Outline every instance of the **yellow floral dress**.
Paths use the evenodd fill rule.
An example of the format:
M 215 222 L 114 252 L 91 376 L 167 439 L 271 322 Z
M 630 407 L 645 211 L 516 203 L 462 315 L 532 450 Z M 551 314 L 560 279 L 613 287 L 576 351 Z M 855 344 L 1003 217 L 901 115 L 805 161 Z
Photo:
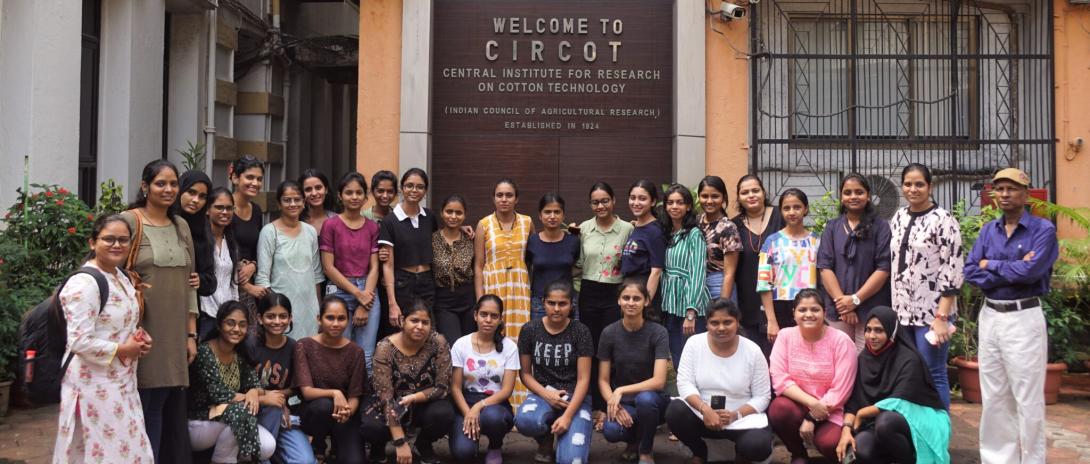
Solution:
M 531 289 L 529 273 L 524 257 L 529 236 L 533 229 L 533 223 L 529 216 L 517 214 L 511 230 L 503 230 L 499 221 L 493 213 L 479 222 L 484 242 L 483 290 L 485 294 L 494 294 L 500 297 L 504 304 L 505 331 L 507 336 L 516 342 L 522 327 L 530 318 Z M 525 388 L 519 382 L 511 399 L 513 404 L 520 405 L 526 394 Z

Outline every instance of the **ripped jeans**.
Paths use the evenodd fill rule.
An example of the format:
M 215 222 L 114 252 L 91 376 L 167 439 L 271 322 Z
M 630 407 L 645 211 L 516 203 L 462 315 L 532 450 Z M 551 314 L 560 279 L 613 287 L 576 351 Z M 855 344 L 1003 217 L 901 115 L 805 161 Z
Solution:
M 584 464 L 588 463 L 591 441 L 593 437 L 593 427 L 590 396 L 588 393 L 579 408 L 569 427 L 568 431 L 558 437 L 556 447 L 556 464 Z M 554 421 L 562 415 L 562 411 L 552 408 L 548 402 L 533 393 L 529 393 L 517 412 L 515 418 L 515 425 L 520 433 L 526 436 L 539 439 L 544 438 L 551 438 L 551 427 Z

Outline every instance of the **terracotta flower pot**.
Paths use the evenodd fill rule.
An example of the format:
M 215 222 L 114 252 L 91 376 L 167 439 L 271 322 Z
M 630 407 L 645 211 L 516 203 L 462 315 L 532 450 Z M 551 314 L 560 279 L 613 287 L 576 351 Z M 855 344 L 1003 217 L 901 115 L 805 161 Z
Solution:
M 951 361 L 958 369 L 958 380 L 961 387 L 964 400 L 971 403 L 980 403 L 982 400 L 980 387 L 979 364 L 976 360 L 968 360 L 958 356 Z M 1063 374 L 1068 367 L 1063 363 L 1048 363 L 1046 367 L 1046 376 L 1044 390 L 1046 404 L 1054 404 L 1058 402 L 1059 392 Z

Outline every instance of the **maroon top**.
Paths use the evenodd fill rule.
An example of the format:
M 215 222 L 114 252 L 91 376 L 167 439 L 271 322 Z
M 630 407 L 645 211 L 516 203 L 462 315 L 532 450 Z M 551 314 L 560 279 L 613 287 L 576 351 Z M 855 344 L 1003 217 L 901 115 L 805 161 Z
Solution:
M 363 225 L 356 229 L 352 229 L 337 215 L 326 220 L 322 226 L 319 239 L 319 251 L 332 253 L 334 257 L 334 267 L 348 278 L 356 278 L 367 277 L 370 265 L 370 258 L 372 254 L 378 251 L 379 226 L 376 222 L 365 218 Z
M 366 393 L 367 376 L 364 352 L 359 346 L 351 342 L 339 348 L 326 347 L 308 336 L 297 342 L 294 353 L 294 388 L 309 387 L 341 390 L 346 398 L 361 397 Z

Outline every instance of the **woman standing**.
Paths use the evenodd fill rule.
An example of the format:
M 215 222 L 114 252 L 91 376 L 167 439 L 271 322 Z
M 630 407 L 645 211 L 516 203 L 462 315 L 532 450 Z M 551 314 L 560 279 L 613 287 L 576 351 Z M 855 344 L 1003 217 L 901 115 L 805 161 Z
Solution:
M 311 437 L 315 456 L 325 456 L 325 444 L 328 437 L 336 449 L 339 462 L 358 463 L 363 461 L 363 444 L 360 438 L 360 398 L 367 393 L 367 387 L 370 383 L 365 366 L 364 351 L 343 335 L 350 320 L 345 302 L 337 296 L 329 295 L 322 300 L 318 317 L 320 329 L 318 334 L 300 339 L 295 346 L 293 363 L 295 369 L 294 386 L 298 388 L 303 399 L 301 410 L 301 429 Z
M 437 229 L 438 220 L 431 211 L 420 204 L 428 190 L 428 178 L 426 173 L 418 168 L 411 168 L 401 177 L 402 201 L 380 222 L 380 254 L 384 249 L 390 257 L 384 261 L 382 270 L 389 311 L 385 316 L 391 327 L 400 327 L 403 307 L 408 308 L 417 299 L 422 300 L 427 308 L 434 306 L 435 282 L 431 266 L 433 259 L 431 243 L 432 235 Z
M 241 302 L 233 301 L 224 304 L 218 309 L 215 328 L 208 339 L 201 344 L 193 366 L 193 387 L 188 395 L 189 411 L 189 433 L 193 451 L 213 449 L 212 463 L 266 460 L 271 457 L 277 446 L 274 436 L 257 423 L 257 416 L 265 391 L 260 387 L 258 379 L 245 353 L 244 343 L 249 326 L 248 310 Z
M 443 201 L 441 207 L 442 228 L 432 235 L 433 266 L 436 286 L 436 298 L 434 311 L 438 330 L 447 340 L 459 340 L 463 334 L 471 333 L 475 330 L 473 309 L 475 291 L 474 284 L 474 242 L 462 230 L 466 213 L 466 202 L 461 196 L 453 195 Z
M 203 304 L 204 299 L 213 295 L 218 287 L 215 265 L 214 248 L 207 213 L 209 203 L 208 196 L 212 188 L 211 180 L 203 172 L 191 170 L 182 174 L 179 179 L 179 195 L 174 207 L 179 217 L 186 221 L 191 233 L 194 245 L 194 250 L 197 290 L 201 312 L 198 316 L 198 335 L 202 336 L 212 330 L 218 306 L 205 308 Z M 190 284 L 194 284 L 193 275 L 190 275 Z
M 503 335 L 503 304 L 501 299 L 495 295 L 486 294 L 480 298 L 473 309 L 477 330 L 458 339 L 451 348 L 452 378 L 451 400 L 457 409 L 450 433 L 449 447 L 451 455 L 460 462 L 470 462 L 476 458 L 481 435 L 488 437 L 489 443 L 485 464 L 502 464 L 502 446 L 505 436 L 513 428 L 513 411 L 509 402 L 521 366 L 516 343 Z
M 244 155 L 229 165 L 228 176 L 233 187 L 235 208 L 232 226 L 238 248 L 238 280 L 240 288 L 240 299 L 251 311 L 251 316 L 256 316 L 256 300 L 264 296 L 265 288 L 253 283 L 253 278 L 257 270 L 258 246 L 259 237 L 264 225 L 263 213 L 259 205 L 253 202 L 263 187 L 264 165 L 252 155 Z
M 825 306 L 828 312 L 826 316 L 831 326 L 846 333 L 854 340 L 858 352 L 864 349 L 863 329 L 871 307 L 891 305 L 891 295 L 889 278 L 891 266 L 890 257 L 891 234 L 889 224 L 875 213 L 871 197 L 871 187 L 863 176 L 853 173 L 845 176 L 840 182 L 840 216 L 828 222 L 823 232 L 817 256 L 817 265 L 825 293 Z
M 610 185 L 600 181 L 591 187 L 589 195 L 594 217 L 585 221 L 579 226 L 580 232 L 581 252 L 577 265 L 582 271 L 578 308 L 578 319 L 585 324 L 591 335 L 591 356 L 599 341 L 599 336 L 605 327 L 622 318 L 617 302 L 618 288 L 623 278 L 621 272 L 623 249 L 634 228 L 630 222 L 620 220 L 613 212 L 614 204 L 614 193 Z M 606 406 L 597 387 L 590 390 L 594 411 L 598 412 L 599 420 Z M 595 362 L 591 362 L 591 378 L 596 380 L 598 368 Z
M 836 459 L 836 450 L 843 421 L 844 406 L 851 394 L 857 370 L 857 356 L 852 340 L 843 332 L 828 328 L 824 321 L 824 310 L 820 293 L 813 289 L 803 289 L 796 295 L 794 315 L 798 327 L 783 328 L 775 343 L 770 361 L 770 371 L 776 395 L 769 408 L 769 418 L 772 428 L 781 439 L 792 456 L 791 464 L 804 464 L 808 461 L 804 441 L 811 443 L 829 460 Z
M 397 188 L 398 180 L 396 176 L 393 172 L 386 170 L 381 170 L 372 175 L 370 186 L 371 191 L 374 202 L 371 207 L 364 210 L 363 214 L 369 219 L 379 222 L 389 214 L 392 210 L 392 205 L 396 201 L 398 194 Z
M 232 220 L 234 216 L 234 200 L 230 191 L 222 187 L 217 187 L 210 192 L 207 200 L 210 205 L 208 209 L 208 216 L 210 220 L 210 238 L 214 271 L 217 284 L 214 292 L 209 295 L 199 297 L 202 311 L 198 321 L 199 337 L 206 337 L 215 326 L 215 313 L 222 304 L 239 298 L 238 287 L 236 283 L 237 273 L 238 252 L 233 233 Z
M 364 413 L 361 429 L 364 438 L 370 445 L 370 458 L 372 462 L 385 462 L 385 445 L 392 440 L 395 447 L 397 464 L 412 464 L 414 453 L 407 442 L 406 427 L 413 426 L 420 428 L 414 444 L 421 464 L 439 464 L 432 445 L 450 431 L 454 416 L 452 405 L 447 399 L 451 383 L 451 356 L 449 347 L 444 338 L 433 331 L 430 310 L 418 299 L 404 314 L 400 332 L 383 339 L 377 346 L 374 361 L 374 402 Z
M 735 299 L 735 277 L 742 245 L 737 226 L 727 217 L 725 205 L 729 202 L 725 184 L 719 176 L 707 176 L 698 184 L 698 193 L 701 206 L 703 210 L 698 219 L 699 226 L 704 235 L 708 252 L 706 282 L 711 299 Z
M 771 352 L 772 345 L 767 338 L 767 321 L 760 294 L 756 291 L 760 252 L 768 236 L 781 230 L 784 226 L 783 218 L 779 210 L 773 206 L 761 179 L 755 175 L 747 174 L 740 179 L 736 188 L 736 196 L 738 200 L 738 214 L 731 220 L 737 227 L 742 245 L 742 249 L 738 256 L 734 285 L 739 307 L 742 313 L 742 327 L 744 335 L 760 347 L 767 358 Z
M 893 306 L 905 331 L 902 340 L 914 346 L 925 362 L 944 405 L 948 408 L 950 403 L 947 358 L 952 325 L 950 320 L 956 311 L 955 303 L 963 282 L 964 253 L 961 245 L 960 226 L 952 214 L 936 205 L 931 199 L 932 177 L 929 168 L 921 164 L 912 163 L 902 170 L 902 192 L 908 203 L 908 207 L 898 210 L 891 222 L 892 274 Z M 926 335 L 929 331 L 935 333 L 935 343 L 928 342 Z
M 294 181 L 286 180 L 279 185 L 276 196 L 281 210 L 281 217 L 265 226 L 260 233 L 258 256 L 258 271 L 254 282 L 259 286 L 283 294 L 289 298 L 300 317 L 299 336 L 308 337 L 318 333 L 317 317 L 318 313 L 320 285 L 324 279 L 319 254 L 317 233 L 309 224 L 299 221 L 304 201 L 300 185 Z
M 305 206 L 301 216 L 301 220 L 311 225 L 320 235 L 324 221 L 337 215 L 336 210 L 336 198 L 332 195 L 331 186 L 326 175 L 319 170 L 312 168 L 303 171 L 297 182 L 302 186 L 305 202 Z M 361 183 L 366 189 L 366 179 Z
M 143 290 L 144 311 L 142 326 L 156 342 L 156 347 L 139 366 L 137 374 L 147 433 L 158 462 L 190 462 L 191 457 L 186 420 L 185 388 L 189 385 L 188 366 L 197 354 L 197 322 L 198 308 L 196 291 L 189 282 L 194 270 L 194 248 L 187 223 L 169 212 L 179 192 L 177 170 L 170 161 L 158 160 L 146 165 L 143 170 L 139 196 L 126 212 L 120 213 L 133 231 L 132 246 L 128 269 L 139 274 L 141 280 L 151 286 Z
M 579 258 L 580 250 L 579 237 L 569 233 L 565 228 L 565 201 L 556 192 L 547 192 L 539 201 L 539 218 L 544 226 L 542 231 L 531 235 L 527 244 L 525 261 L 529 269 L 531 280 L 531 320 L 541 319 L 545 315 L 544 300 L 544 288 L 553 281 L 561 280 L 572 283 L 573 277 L 572 270 Z
M 535 232 L 531 217 L 515 212 L 518 201 L 518 190 L 514 181 L 505 178 L 495 184 L 493 197 L 495 212 L 479 221 L 475 233 L 474 277 L 477 297 L 494 293 L 504 301 L 506 335 L 517 340 L 522 326 L 530 319 L 530 288 L 529 273 L 524 259 L 528 238 Z
M 659 289 L 666 258 L 666 240 L 663 227 L 654 211 L 659 200 L 658 191 L 655 185 L 647 180 L 639 180 L 631 186 L 628 195 L 628 203 L 634 218 L 634 227 L 624 247 L 621 262 L 621 273 L 625 278 L 632 277 L 640 278 L 645 282 L 649 295 L 650 316 L 658 321 L 661 302 L 661 293 Z
M 761 296 L 767 322 L 767 341 L 774 343 L 780 329 L 795 325 L 795 318 L 793 312 L 795 297 L 801 290 L 817 288 L 817 277 L 816 258 L 819 242 L 817 235 L 807 230 L 803 223 L 808 211 L 808 200 L 806 194 L 797 189 L 791 188 L 781 194 L 779 208 L 783 214 L 786 225 L 783 229 L 769 236 L 762 247 L 760 256 L 757 291 Z
M 705 331 L 705 311 L 709 302 L 709 294 L 705 282 L 707 253 L 704 235 L 697 226 L 697 220 L 693 213 L 693 198 L 687 187 L 675 183 L 667 191 L 665 197 L 665 208 L 668 221 L 664 221 L 664 228 L 670 231 L 667 247 L 665 277 L 663 281 L 663 310 L 665 317 L 665 326 L 670 336 L 670 349 L 674 365 L 678 367 L 685 342 L 690 336 Z
M 338 192 L 345 211 L 328 219 L 320 233 L 319 247 L 322 267 L 331 284 L 327 289 L 327 294 L 334 294 L 345 300 L 352 318 L 350 338 L 365 351 L 367 371 L 371 372 L 373 355 L 377 339 L 380 320 L 380 308 L 377 301 L 376 287 L 379 279 L 378 243 L 379 227 L 377 223 L 366 218 L 361 212 L 367 200 L 366 180 L 358 172 L 349 172 L 342 177 L 338 185 Z
M 534 459 L 538 463 L 554 462 L 563 464 L 586 463 L 589 455 L 593 427 L 589 394 L 592 355 L 594 350 L 589 331 L 582 323 L 570 317 L 573 289 L 567 282 L 557 281 L 548 285 L 545 290 L 546 318 L 529 322 L 518 342 L 522 382 L 530 392 L 516 414 L 515 424 L 521 434 L 536 439 L 539 447 Z M 553 446 L 554 436 L 557 442 L 554 459 Z
M 872 309 L 866 324 L 867 349 L 859 354 L 858 370 L 852 395 L 845 408 L 844 424 L 837 450 L 838 457 L 841 461 L 851 446 L 862 463 L 949 463 L 950 419 L 929 375 L 927 367 L 916 351 L 899 336 L 897 314 L 889 307 L 880 306 Z
M 677 376 L 679 398 L 672 401 L 666 411 L 666 419 L 670 429 L 694 454 L 690 464 L 702 464 L 707 461 L 708 450 L 704 438 L 727 438 L 735 443 L 735 454 L 751 462 L 766 462 L 772 451 L 772 434 L 765 412 L 770 400 L 769 370 L 760 348 L 753 342 L 739 334 L 741 312 L 732 301 L 720 298 L 713 301 L 707 312 L 707 332 L 691 337 L 686 344 Z
M 664 421 L 669 400 L 664 392 L 670 355 L 668 335 L 664 326 L 646 321 L 645 312 L 650 305 L 651 297 L 642 279 L 629 277 L 622 283 L 618 302 L 623 314 L 623 319 L 604 328 L 597 353 L 600 360 L 598 386 L 607 404 L 606 419 L 603 428 L 603 435 L 608 442 L 624 441 L 628 445 L 621 457 L 626 461 L 639 460 L 639 464 L 650 464 L 654 462 L 652 454 L 656 430 Z
M 140 312 L 135 289 L 127 276 L 118 272 L 129 254 L 131 230 L 125 220 L 119 215 L 100 216 L 93 225 L 90 239 L 91 257 L 83 266 L 95 268 L 105 275 L 109 290 L 105 305 L 100 307 L 99 285 L 91 275 L 79 274 L 69 279 L 58 294 L 67 326 L 67 356 L 72 356 L 61 384 L 61 401 L 57 435 L 53 455 L 53 463 L 101 462 L 106 456 L 125 456 L 127 462 L 149 464 L 154 462 L 153 450 L 144 428 L 144 420 L 136 379 L 137 360 L 152 350 L 152 339 L 138 327 Z M 99 411 L 111 413 L 111 428 L 94 426 Z

